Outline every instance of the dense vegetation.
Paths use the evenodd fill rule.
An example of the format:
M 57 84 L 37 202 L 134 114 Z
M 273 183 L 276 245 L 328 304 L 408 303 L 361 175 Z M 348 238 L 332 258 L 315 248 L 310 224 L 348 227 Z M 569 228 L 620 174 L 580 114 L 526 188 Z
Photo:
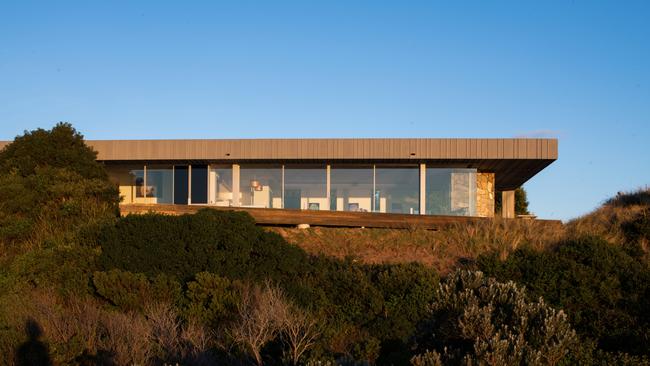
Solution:
M 497 222 L 489 226 L 456 227 L 430 235 L 412 231 L 389 234 L 422 241 L 416 245 L 420 251 L 445 241 L 465 249 L 446 262 L 442 273 L 437 263 L 365 261 L 351 257 L 316 254 L 290 242 L 276 232 L 258 227 L 247 214 L 206 209 L 194 215 L 172 216 L 149 214 L 118 218 L 118 192 L 79 134 L 69 124 L 60 124 L 51 129 L 26 132 L 0 153 L 0 364 L 26 364 L 38 356 L 57 365 L 199 364 L 319 364 L 440 365 L 444 364 L 539 365 L 578 364 L 647 364 L 650 348 L 650 274 L 648 256 L 650 231 L 648 191 L 619 196 L 606 203 L 605 210 L 562 227 L 546 229 L 530 224 Z M 373 230 L 354 233 L 368 240 L 380 240 Z M 340 235 L 323 236 L 335 248 Z
M 96 153 L 84 144 L 83 137 L 68 124 L 60 123 L 50 131 L 39 129 L 18 137 L 0 152 L 0 234 L 3 243 L 26 244 L 39 245 L 46 240 L 75 240 L 69 236 L 83 235 L 86 229 L 116 215 L 118 199 L 117 188 L 108 181 L 106 173 L 102 166 L 95 162 Z

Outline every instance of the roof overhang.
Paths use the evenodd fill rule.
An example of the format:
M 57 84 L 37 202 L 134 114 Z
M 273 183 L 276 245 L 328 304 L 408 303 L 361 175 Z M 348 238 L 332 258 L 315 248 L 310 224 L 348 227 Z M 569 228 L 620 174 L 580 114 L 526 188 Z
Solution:
M 521 138 L 507 139 L 441 139 L 431 138 L 379 139 L 360 138 L 356 139 L 212 139 L 190 140 L 91 140 L 86 142 L 98 152 L 97 159 L 106 163 L 151 161 L 168 162 L 188 161 L 197 162 L 333 162 L 366 163 L 372 162 L 399 163 L 425 163 L 429 166 L 463 168 L 475 168 L 480 171 L 495 172 L 496 190 L 509 190 L 517 188 L 558 158 L 558 139 Z

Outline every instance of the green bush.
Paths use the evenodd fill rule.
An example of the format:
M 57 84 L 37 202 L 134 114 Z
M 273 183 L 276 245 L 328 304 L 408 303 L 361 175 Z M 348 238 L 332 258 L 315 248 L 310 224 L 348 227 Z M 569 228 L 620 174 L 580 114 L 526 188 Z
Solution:
M 269 278 L 283 288 L 288 297 L 298 305 L 328 320 L 320 349 L 325 352 L 336 339 L 346 339 L 336 352 L 350 356 L 365 348 L 367 355 L 377 357 L 374 346 L 359 337 L 346 335 L 342 332 L 371 335 L 382 345 L 380 358 L 408 360 L 409 354 L 406 343 L 419 322 L 426 316 L 426 305 L 434 299 L 437 281 L 436 272 L 418 264 L 368 266 L 351 262 L 309 256 L 302 250 L 287 243 L 280 236 L 257 227 L 251 217 L 244 213 L 204 209 L 194 215 L 170 216 L 153 214 L 128 216 L 103 229 L 97 237 L 102 249 L 100 263 L 103 270 L 119 269 L 125 271 L 142 273 L 149 278 L 162 273 L 186 284 L 186 316 L 200 319 L 216 326 L 228 319 L 236 301 L 236 280 L 249 280 L 259 283 Z
M 300 277 L 300 287 L 304 292 L 286 291 L 301 306 L 310 308 L 322 318 L 326 320 L 323 331 L 323 347 L 328 348 L 321 353 L 333 352 L 340 357 L 359 359 L 359 355 L 364 354 L 362 359 L 366 361 L 374 357 L 381 364 L 395 364 L 407 362 L 410 357 L 407 341 L 411 337 L 419 322 L 427 316 L 427 306 L 435 297 L 438 278 L 435 271 L 420 264 L 376 265 L 362 265 L 349 260 L 339 261 L 322 258 L 312 258 L 309 271 Z M 378 342 L 379 348 L 374 346 L 374 341 Z
M 530 301 L 526 298 L 525 290 L 513 282 L 501 283 L 486 276 L 481 272 L 457 271 L 449 276 L 440 286 L 438 300 L 431 306 L 431 318 L 421 329 L 417 338 L 417 348 L 423 353 L 413 358 L 413 363 L 417 365 L 458 364 L 469 365 L 480 364 L 503 365 L 555 365 L 565 358 L 574 347 L 577 339 L 564 313 L 548 306 L 541 298 L 537 301 Z
M 157 214 L 131 215 L 121 219 L 114 224 L 103 228 L 97 239 L 103 248 L 99 263 L 106 270 L 115 268 L 133 272 L 139 272 L 151 277 L 162 273 L 173 277 L 184 283 L 192 278 L 197 273 L 206 271 L 233 279 L 263 279 L 268 277 L 276 281 L 297 276 L 303 269 L 306 263 L 306 254 L 299 249 L 286 243 L 279 235 L 267 232 L 257 226 L 247 213 L 204 209 L 193 215 L 171 216 Z
M 103 166 L 95 161 L 96 153 L 84 143 L 83 136 L 68 124 L 61 123 L 48 131 L 39 129 L 18 137 L 0 151 L 0 243 L 8 244 L 29 241 L 40 242 L 52 239 L 61 239 L 65 243 L 75 239 L 75 234 L 84 227 L 114 218 L 118 212 L 119 197 L 117 187 L 110 182 Z
M 95 272 L 93 275 L 93 281 L 97 294 L 125 311 L 133 311 L 131 310 L 143 311 L 148 305 L 158 303 L 178 303 L 181 297 L 181 288 L 178 282 L 166 276 L 161 274 L 155 277 L 150 281 L 147 277 L 142 274 L 123 271 L 114 269 L 106 272 Z
M 650 348 L 650 271 L 648 266 L 633 258 L 622 248 L 611 245 L 601 239 L 593 237 L 588 237 L 563 242 L 553 251 L 543 252 L 521 249 L 512 254 L 504 261 L 499 260 L 496 254 L 483 256 L 478 259 L 479 267 L 489 275 L 495 277 L 501 281 L 513 280 L 525 286 L 533 298 L 542 297 L 550 304 L 565 310 L 576 330 L 582 337 L 596 340 L 599 348 L 609 351 L 648 355 Z
M 195 319 L 200 321 L 205 324 L 209 324 L 215 327 L 221 326 L 228 321 L 234 319 L 236 312 L 236 307 L 239 300 L 239 293 L 237 289 L 237 283 L 223 277 L 207 272 L 196 273 L 195 279 L 187 284 L 187 289 L 185 292 L 185 297 L 187 302 L 186 311 L 186 317 L 189 319 Z
M 97 250 L 79 246 L 61 247 L 34 250 L 21 255 L 15 258 L 10 267 L 9 281 L 15 290 L 29 288 L 54 289 L 63 295 L 69 296 L 85 294 L 90 292 L 90 279 L 92 272 L 96 270 L 96 262 L 99 254 Z
M 385 265 L 371 267 L 373 284 L 382 294 L 382 308 L 370 328 L 371 332 L 380 339 L 397 339 L 405 342 L 413 333 L 418 323 L 427 316 L 428 305 L 434 301 L 438 285 L 438 277 L 435 271 L 416 263 L 407 264 Z

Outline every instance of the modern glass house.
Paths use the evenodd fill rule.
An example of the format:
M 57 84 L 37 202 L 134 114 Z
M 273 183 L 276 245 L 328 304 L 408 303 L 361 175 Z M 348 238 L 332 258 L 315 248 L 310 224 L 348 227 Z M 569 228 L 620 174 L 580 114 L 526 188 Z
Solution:
M 558 158 L 558 143 L 556 139 L 423 139 L 253 139 L 231 140 L 137 140 L 87 141 L 98 153 L 97 159 L 105 164 L 111 178 L 119 187 L 123 205 L 134 204 L 165 204 L 338 211 L 490 217 L 494 215 L 494 198 L 497 193 L 503 194 L 503 216 L 514 217 L 514 190 Z

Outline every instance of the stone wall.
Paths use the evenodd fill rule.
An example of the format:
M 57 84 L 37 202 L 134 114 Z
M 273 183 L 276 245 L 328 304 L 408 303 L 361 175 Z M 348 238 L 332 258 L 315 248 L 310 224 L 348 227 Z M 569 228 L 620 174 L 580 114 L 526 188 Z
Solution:
M 477 184 L 476 197 L 476 215 L 482 217 L 494 217 L 495 193 L 495 173 L 479 172 L 478 171 L 476 179 Z

